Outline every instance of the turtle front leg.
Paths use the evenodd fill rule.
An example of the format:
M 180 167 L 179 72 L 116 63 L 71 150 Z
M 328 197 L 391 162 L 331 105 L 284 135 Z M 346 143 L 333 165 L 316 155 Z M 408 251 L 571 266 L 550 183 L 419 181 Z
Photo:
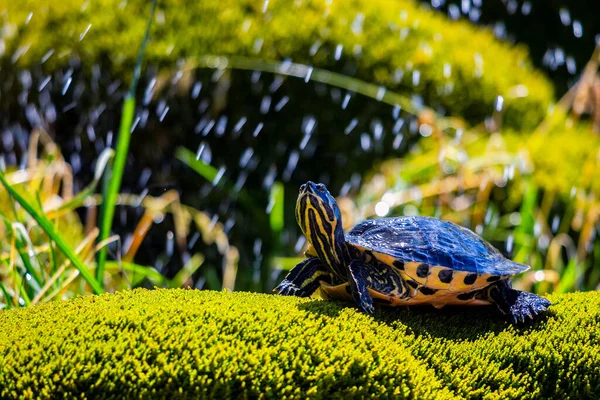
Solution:
M 279 294 L 284 295 L 304 297 L 308 297 L 314 293 L 319 287 L 322 280 L 331 283 L 331 275 L 325 266 L 318 257 L 309 257 L 298 264 L 293 268 L 279 285 L 272 290 Z
M 513 322 L 519 321 L 524 322 L 526 316 L 533 320 L 535 316 L 544 311 L 551 305 L 550 301 L 532 293 L 516 290 L 511 288 L 509 280 L 503 280 L 490 286 L 488 290 L 488 294 L 491 301 L 494 302 L 501 312 L 511 318 Z
M 348 279 L 352 297 L 359 306 L 361 310 L 368 314 L 372 314 L 374 311 L 373 301 L 369 293 L 368 288 L 367 274 L 368 268 L 362 260 L 354 259 L 348 266 L 349 274 Z

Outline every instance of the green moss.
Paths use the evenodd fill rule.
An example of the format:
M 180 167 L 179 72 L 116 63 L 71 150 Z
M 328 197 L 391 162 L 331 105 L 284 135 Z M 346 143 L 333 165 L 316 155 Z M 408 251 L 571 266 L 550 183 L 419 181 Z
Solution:
M 542 119 L 554 97 L 550 82 L 532 67 L 526 49 L 498 41 L 489 30 L 482 30 L 465 21 L 450 22 L 443 15 L 421 8 L 412 1 L 367 0 L 333 1 L 322 0 L 289 2 L 282 0 L 260 1 L 240 0 L 185 2 L 181 0 L 165 0 L 160 2 L 146 59 L 158 65 L 174 67 L 177 59 L 208 54 L 247 56 L 279 61 L 286 58 L 351 75 L 405 93 L 422 95 L 426 105 L 445 108 L 449 114 L 463 117 L 478 123 L 491 113 L 496 96 L 501 95 L 505 98 L 506 123 L 516 128 L 532 128 Z M 148 3 L 141 0 L 113 0 L 48 2 L 43 0 L 0 0 L 0 8 L 7 23 L 3 34 L 6 47 L 5 56 L 10 59 L 28 49 L 16 59 L 18 67 L 27 68 L 36 64 L 51 49 L 55 53 L 45 62 L 50 67 L 65 64 L 69 56 L 76 54 L 87 66 L 109 59 L 115 71 L 124 74 L 131 69 L 144 26 Z M 334 53 L 337 45 L 343 46 L 341 60 L 335 61 Z M 261 9 L 267 4 L 266 13 Z
M 538 134 L 531 137 L 525 145 L 535 168 L 533 172 L 537 185 L 547 190 L 558 192 L 565 198 L 569 198 L 573 188 L 588 190 L 600 195 L 600 182 L 597 178 L 600 174 L 600 137 L 586 124 L 575 124 L 571 126 L 565 126 L 553 129 L 546 134 Z M 523 146 L 518 134 L 507 135 L 507 142 L 511 149 L 518 149 Z
M 374 317 L 362 314 L 348 304 L 261 294 L 177 290 L 138 290 L 111 295 L 93 296 L 0 313 L 0 397 L 5 398 L 61 397 L 130 398 L 164 397 L 302 398 L 382 397 L 431 398 L 597 398 L 600 394 L 600 294 L 596 292 L 549 296 L 554 304 L 545 318 L 533 324 L 514 326 L 506 322 L 491 307 L 441 310 L 422 308 L 378 310 Z

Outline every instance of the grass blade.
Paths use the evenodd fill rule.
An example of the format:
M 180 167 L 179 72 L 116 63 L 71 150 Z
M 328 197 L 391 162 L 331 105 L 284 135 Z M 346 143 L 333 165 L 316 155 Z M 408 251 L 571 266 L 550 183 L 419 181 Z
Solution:
M 284 224 L 284 185 L 280 182 L 274 182 L 271 188 L 269 196 L 269 201 L 268 210 L 270 210 L 269 215 L 270 225 L 272 232 L 277 233 L 281 232 L 283 228 Z
M 101 242 L 109 236 L 111 231 L 118 193 L 120 189 L 123 174 L 128 150 L 135 107 L 135 98 L 128 95 L 125 99 L 123 106 L 119 135 L 113 166 L 110 170 L 110 174 L 105 175 L 109 179 L 108 188 L 103 195 L 104 199 L 102 210 L 102 217 L 99 241 Z M 102 247 L 98 254 L 98 263 L 96 276 L 99 281 L 103 281 L 104 267 L 107 257 L 107 251 L 106 247 Z
M 413 115 L 417 115 L 426 107 L 417 108 L 409 97 L 401 95 L 385 88 L 356 78 L 302 64 L 287 62 L 274 62 L 245 57 L 208 55 L 197 59 L 192 64 L 191 68 L 206 68 L 223 69 L 227 68 L 244 70 L 259 71 L 289 76 L 322 83 L 333 86 L 363 95 L 393 106 L 398 105 L 407 112 Z
M 12 307 L 12 301 L 10 296 L 8 292 L 2 283 L 0 281 L 0 290 L 2 293 L 3 298 L 4 296 L 6 309 L 11 309 Z
M 148 279 L 154 286 L 162 286 L 168 283 L 168 279 L 155 269 L 151 267 L 123 261 L 119 262 L 114 261 L 106 262 L 106 271 L 112 274 L 116 274 L 122 272 L 124 272 L 131 277 L 131 283 L 132 287 L 136 287 L 146 279 Z
M 31 215 L 50 238 L 55 242 L 58 247 L 72 263 L 86 281 L 92 288 L 97 295 L 103 293 L 103 289 L 99 282 L 94 277 L 83 263 L 70 247 L 67 242 L 59 232 L 55 228 L 52 222 L 41 212 L 37 210 L 8 183 L 4 175 L 4 172 L 0 171 L 0 181 L 12 197 L 22 206 L 25 211 Z
M 179 147 L 176 151 L 176 158 L 181 161 L 200 175 L 215 185 L 215 179 L 218 173 L 216 169 L 202 160 L 197 158 L 195 153 L 183 147 Z M 264 211 L 258 208 L 257 207 L 254 200 L 247 192 L 242 189 L 236 191 L 234 187 L 228 179 L 224 175 L 218 180 L 231 198 L 239 199 L 240 203 L 253 213 L 253 216 L 262 222 L 265 217 Z
M 119 134 L 113 166 L 110 173 L 106 175 L 109 180 L 107 190 L 103 192 L 104 201 L 102 209 L 102 217 L 100 235 L 97 241 L 101 242 L 110 236 L 115 209 L 117 196 L 120 189 L 123 174 L 129 146 L 134 115 L 135 107 L 135 93 L 140 74 L 143 56 L 149 37 L 149 33 L 156 6 L 156 0 L 153 0 L 143 39 L 138 53 L 134 70 L 134 74 L 130 88 L 129 93 L 125 96 L 120 123 Z M 98 259 L 96 275 L 102 285 L 105 264 L 107 257 L 107 249 L 103 246 L 98 254 Z
M 107 167 L 108 163 L 115 153 L 112 149 L 108 148 L 103 151 L 98 158 L 98 159 L 94 173 L 94 177 L 91 183 L 68 202 L 61 204 L 57 211 L 73 210 L 83 205 L 85 200 L 94 193 L 102 175 Z
M 210 182 L 214 182 L 215 179 L 218 173 L 217 169 L 212 166 L 201 159 L 197 158 L 195 154 L 186 148 L 181 147 L 176 150 L 176 158 L 184 163 L 205 179 Z
M 204 257 L 200 254 L 196 254 L 189 259 L 189 260 L 170 282 L 170 286 L 174 288 L 182 287 L 186 283 L 191 281 L 191 277 L 202 264 L 204 261 Z

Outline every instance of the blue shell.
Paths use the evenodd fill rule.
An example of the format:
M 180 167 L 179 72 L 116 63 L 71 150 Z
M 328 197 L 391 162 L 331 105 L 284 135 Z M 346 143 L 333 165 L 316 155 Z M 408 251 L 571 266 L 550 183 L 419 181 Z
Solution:
M 377 252 L 387 254 L 405 262 L 417 262 L 447 267 L 457 271 L 465 271 L 481 274 L 488 274 L 500 276 L 514 275 L 526 271 L 530 267 L 506 259 L 496 248 L 468 229 L 447 221 L 429 217 L 410 217 L 387 218 L 363 221 L 346 234 L 346 242 Z

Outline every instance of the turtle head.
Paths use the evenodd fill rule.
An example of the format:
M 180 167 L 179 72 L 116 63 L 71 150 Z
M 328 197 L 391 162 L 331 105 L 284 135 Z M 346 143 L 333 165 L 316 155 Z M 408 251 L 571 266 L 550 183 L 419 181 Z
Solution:
M 300 187 L 296 208 L 297 221 L 305 235 L 316 251 L 320 259 L 334 270 L 341 270 L 348 260 L 344 234 L 342 227 L 342 219 L 340 210 L 334 198 L 323 184 L 316 184 L 310 181 Z

